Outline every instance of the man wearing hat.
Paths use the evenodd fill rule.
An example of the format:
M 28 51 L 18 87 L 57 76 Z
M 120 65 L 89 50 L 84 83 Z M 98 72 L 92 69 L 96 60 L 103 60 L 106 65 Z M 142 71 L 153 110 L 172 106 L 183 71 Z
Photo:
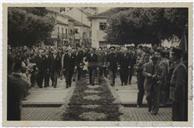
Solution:
M 179 48 L 173 48 L 172 53 L 172 58 L 175 62 L 175 67 L 172 74 L 170 84 L 171 84 L 170 97 L 171 98 L 173 102 L 172 113 L 172 120 L 175 121 L 187 121 L 188 119 L 188 99 L 188 95 L 187 97 L 188 91 L 187 92 L 188 86 L 188 82 L 187 81 L 188 77 L 187 68 L 186 66 L 181 59 L 183 54 L 183 51 Z
M 151 114 L 155 115 L 157 114 L 159 110 L 160 98 L 160 86 L 159 82 L 160 76 L 161 71 L 159 65 L 158 54 L 157 51 L 153 57 L 152 55 L 151 61 L 145 64 L 144 66 L 143 73 L 145 77 L 144 86 L 145 90 L 146 98 L 148 105 L 148 111 L 152 113 Z
M 115 81 L 117 69 L 118 66 L 117 61 L 118 57 L 117 59 L 117 54 L 115 52 L 115 47 L 110 47 L 110 53 L 107 58 L 108 66 L 110 72 L 111 86 L 114 86 L 115 85 Z

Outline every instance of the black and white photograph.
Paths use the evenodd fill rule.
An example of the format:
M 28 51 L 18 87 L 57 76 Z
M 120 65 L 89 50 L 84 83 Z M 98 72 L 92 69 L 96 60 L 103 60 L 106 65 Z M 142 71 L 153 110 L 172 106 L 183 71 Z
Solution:
M 189 56 L 192 49 L 190 44 L 192 44 L 190 34 L 192 28 L 189 17 L 191 16 L 190 6 L 186 5 L 171 7 L 160 6 L 158 7 L 136 7 L 128 5 L 124 6 L 92 6 L 88 5 L 82 6 L 64 5 L 35 6 L 15 5 L 9 6 L 9 3 L 4 11 L 6 14 L 6 42 L 6 69 L 6 80 L 3 85 L 5 89 L 4 93 L 6 106 L 5 117 L 7 122 L 12 121 L 91 121 L 99 122 L 114 121 L 120 122 L 127 121 L 130 125 L 130 121 L 145 122 L 158 121 L 162 122 L 164 121 L 186 123 L 191 121 L 192 111 L 192 97 L 190 100 L 190 95 L 192 92 L 189 82 L 189 71 Z

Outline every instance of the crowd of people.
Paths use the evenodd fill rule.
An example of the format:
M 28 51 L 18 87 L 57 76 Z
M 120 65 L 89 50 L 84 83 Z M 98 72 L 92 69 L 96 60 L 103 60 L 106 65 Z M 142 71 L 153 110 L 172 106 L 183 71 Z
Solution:
M 67 88 L 71 87 L 72 81 L 79 80 L 89 74 L 89 84 L 94 85 L 96 81 L 100 84 L 105 76 L 109 78 L 111 86 L 119 86 L 115 82 L 116 77 L 119 76 L 121 81 L 120 86 L 126 86 L 131 84 L 132 76 L 137 76 L 137 82 L 138 91 L 137 102 L 137 107 L 141 107 L 144 95 L 146 96 L 148 107 L 148 111 L 155 116 L 158 112 L 161 105 L 165 106 L 169 103 L 172 103 L 173 112 L 173 120 L 179 121 L 183 120 L 187 120 L 187 61 L 187 54 L 184 54 L 182 50 L 178 48 L 151 47 L 141 46 L 136 47 L 132 46 L 128 47 L 116 47 L 93 49 L 95 48 L 73 48 L 69 46 L 56 48 L 57 47 L 33 47 L 32 48 L 24 47 L 9 48 L 8 53 L 8 100 L 16 96 L 10 91 L 9 93 L 9 85 L 18 84 L 22 84 L 21 88 L 25 88 L 22 97 L 24 98 L 27 94 L 29 88 L 37 86 L 40 88 L 46 88 L 50 86 L 56 88 L 58 79 L 64 77 L 66 84 L 63 85 Z M 10 101 L 8 107 L 14 105 Z M 17 82 L 22 80 L 24 82 Z

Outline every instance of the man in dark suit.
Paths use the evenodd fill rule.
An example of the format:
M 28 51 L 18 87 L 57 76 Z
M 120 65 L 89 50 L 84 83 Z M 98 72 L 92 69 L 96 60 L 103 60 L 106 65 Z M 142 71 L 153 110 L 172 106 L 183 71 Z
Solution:
M 126 49 L 125 48 L 123 52 L 120 56 L 119 59 L 120 73 L 121 85 L 127 85 L 128 81 L 129 72 L 130 66 L 130 57 Z
M 65 71 L 66 84 L 66 88 L 71 87 L 72 82 L 72 78 L 74 73 L 76 63 L 75 60 L 76 62 L 76 57 L 72 50 L 73 49 L 70 49 L 66 52 L 68 53 L 64 55 L 63 62 L 63 67 Z
M 84 54 L 82 50 L 78 50 L 76 53 L 76 60 L 75 60 L 77 68 L 77 76 L 78 80 L 80 80 L 82 73 L 83 64 L 83 60 Z
M 118 64 L 117 55 L 115 52 L 115 48 L 113 47 L 111 47 L 110 50 L 111 50 L 110 53 L 107 58 L 109 71 L 110 71 L 111 82 L 111 86 L 114 86 L 115 85 L 115 81 Z
M 131 84 L 131 80 L 134 72 L 134 66 L 136 62 L 136 57 L 134 49 L 130 49 L 129 53 L 130 55 L 130 65 L 129 78 L 129 84 Z
M 38 69 L 37 78 L 37 83 L 40 88 L 42 88 L 43 84 L 43 78 L 44 74 L 43 76 L 44 72 L 44 68 L 42 56 L 44 56 L 42 54 L 44 53 L 39 52 L 38 56 L 36 58 L 36 64 Z
M 57 79 L 59 71 L 60 73 L 61 67 L 61 59 L 59 54 L 56 53 L 58 52 L 54 50 L 50 57 L 50 74 L 52 82 L 52 85 L 55 89 L 57 85 Z
M 89 67 L 88 66 L 89 72 L 89 80 L 91 85 L 94 85 L 95 83 L 94 84 L 95 80 L 96 68 L 98 60 L 97 54 L 95 53 L 95 49 L 91 49 L 86 58 L 87 58 L 88 63 Z
M 97 53 L 98 57 L 98 69 L 97 67 L 98 71 L 97 69 L 98 75 L 98 79 L 99 85 L 102 81 L 103 73 L 103 70 L 104 66 L 103 68 L 104 64 L 104 51 L 103 53 L 102 48 L 100 48 Z
M 170 83 L 171 83 L 171 98 L 173 102 L 172 111 L 172 120 L 175 121 L 187 121 L 188 119 L 188 84 L 187 78 L 188 79 L 187 67 L 183 61 L 181 60 L 183 53 L 183 51 L 179 48 L 174 48 L 172 52 L 173 52 L 173 60 L 176 62 L 175 67 L 173 71 Z
M 45 52 L 43 56 L 42 57 L 42 62 L 43 68 L 42 66 L 43 70 L 43 75 L 44 87 L 48 87 L 49 85 L 49 81 L 50 75 L 49 70 L 50 72 L 50 66 L 48 53 Z

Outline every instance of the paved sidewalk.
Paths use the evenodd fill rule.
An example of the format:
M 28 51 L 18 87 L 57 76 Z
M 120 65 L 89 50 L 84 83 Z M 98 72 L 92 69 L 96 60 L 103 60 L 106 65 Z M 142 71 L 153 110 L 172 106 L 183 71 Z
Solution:
M 30 93 L 22 103 L 23 103 L 23 106 L 45 106 L 49 107 L 54 106 L 59 106 L 63 104 L 64 104 L 65 100 L 69 95 L 70 92 L 73 91 L 74 85 L 75 87 L 75 83 L 74 81 L 71 88 L 66 88 L 65 81 L 65 79 L 58 79 L 57 89 L 50 86 L 51 87 L 44 88 L 34 87 L 29 90 Z
M 75 82 L 72 83 L 72 87 L 68 88 L 66 88 L 65 81 L 65 79 L 58 79 L 58 81 L 57 88 L 50 87 L 44 88 L 35 87 L 30 89 L 30 95 L 26 97 L 27 100 L 22 101 L 23 105 L 21 115 L 22 120 L 39 121 L 44 121 L 48 120 L 55 121 L 59 121 L 63 120 L 63 114 L 70 99 L 72 95 L 75 88 Z
M 115 97 L 117 97 L 118 102 L 123 105 L 127 105 L 136 106 L 137 100 L 137 95 L 138 91 L 137 86 L 137 80 L 135 76 L 132 77 L 132 81 L 130 85 L 125 86 L 121 86 L 120 77 L 119 79 L 118 75 L 115 81 L 115 85 L 114 87 L 110 86 L 111 91 L 112 89 L 112 93 L 114 93 Z M 145 95 L 144 97 L 143 104 L 146 104 Z M 109 79 L 107 79 L 105 80 L 109 83 L 110 82 Z

